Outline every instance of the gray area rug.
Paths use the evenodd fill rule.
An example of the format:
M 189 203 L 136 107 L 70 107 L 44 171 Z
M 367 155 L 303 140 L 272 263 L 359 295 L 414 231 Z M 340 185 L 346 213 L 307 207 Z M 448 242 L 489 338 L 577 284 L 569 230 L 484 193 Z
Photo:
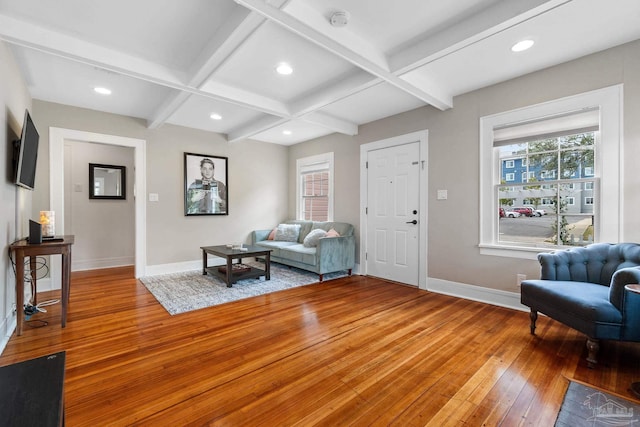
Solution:
M 556 427 L 604 426 L 640 426 L 640 404 L 620 397 L 609 394 L 576 382 L 571 381 L 567 390 L 562 406 L 555 424 Z
M 271 263 L 271 280 L 265 281 L 263 276 L 258 279 L 250 279 L 238 281 L 230 288 L 220 279 L 211 275 L 203 275 L 201 270 L 144 277 L 140 280 L 166 310 L 172 315 L 178 314 L 251 297 L 293 288 L 319 282 L 319 276 L 314 273 L 295 268 L 291 268 L 277 263 Z M 322 281 L 325 281 L 345 276 L 347 271 L 325 274 Z M 263 264 L 245 261 L 244 263 L 263 268 Z

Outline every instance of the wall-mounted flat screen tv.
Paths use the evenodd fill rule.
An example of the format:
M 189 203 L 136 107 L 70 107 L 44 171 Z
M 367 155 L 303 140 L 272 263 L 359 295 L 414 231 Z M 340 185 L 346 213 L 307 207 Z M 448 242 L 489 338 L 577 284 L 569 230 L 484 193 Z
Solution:
M 39 139 L 39 135 L 28 111 L 26 109 L 21 136 L 19 143 L 19 151 L 16 168 L 16 184 L 22 187 L 32 190 L 34 189 L 38 150 Z

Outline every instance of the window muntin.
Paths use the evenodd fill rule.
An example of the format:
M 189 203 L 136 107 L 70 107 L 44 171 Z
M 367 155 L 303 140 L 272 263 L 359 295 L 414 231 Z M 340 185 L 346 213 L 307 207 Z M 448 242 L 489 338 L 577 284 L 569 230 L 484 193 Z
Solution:
M 302 158 L 297 160 L 297 218 L 302 220 L 325 221 L 333 221 L 333 152 L 319 155 Z
M 529 206 L 536 210 L 543 206 L 551 207 L 544 217 L 521 218 L 516 222 L 512 217 L 498 223 L 498 242 L 540 245 L 585 245 L 592 242 L 592 237 L 595 233 L 593 217 L 594 194 L 591 190 L 587 196 L 586 182 L 581 181 L 585 175 L 585 168 L 594 168 L 596 131 L 590 131 L 539 139 L 534 137 L 529 141 L 495 147 L 499 152 L 499 158 L 511 157 L 516 153 L 521 156 L 526 167 L 520 175 L 520 184 L 532 184 L 514 187 L 511 181 L 508 186 L 503 183 L 497 185 L 499 207 L 507 210 L 513 206 Z M 576 204 L 576 199 L 581 200 L 589 196 L 592 203 Z M 506 164 L 508 160 L 500 160 L 501 165 Z M 593 180 L 590 184 L 593 188 Z
M 328 221 L 329 193 L 329 175 L 328 171 L 303 173 L 301 177 L 302 181 L 302 217 L 299 219 L 319 221 Z

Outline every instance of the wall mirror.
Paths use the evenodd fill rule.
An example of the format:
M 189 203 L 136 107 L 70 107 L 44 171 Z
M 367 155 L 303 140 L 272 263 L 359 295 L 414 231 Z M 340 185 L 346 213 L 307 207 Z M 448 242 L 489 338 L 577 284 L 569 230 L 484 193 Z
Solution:
M 126 166 L 108 165 L 89 163 L 89 199 L 126 199 Z

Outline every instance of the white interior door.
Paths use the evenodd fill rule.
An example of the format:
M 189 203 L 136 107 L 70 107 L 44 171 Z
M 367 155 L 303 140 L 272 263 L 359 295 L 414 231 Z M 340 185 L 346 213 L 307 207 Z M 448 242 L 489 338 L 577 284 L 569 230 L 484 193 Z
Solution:
M 418 141 L 405 144 L 369 151 L 367 157 L 367 184 L 366 273 L 370 275 L 417 286 L 419 282 L 420 225 L 420 147 Z

